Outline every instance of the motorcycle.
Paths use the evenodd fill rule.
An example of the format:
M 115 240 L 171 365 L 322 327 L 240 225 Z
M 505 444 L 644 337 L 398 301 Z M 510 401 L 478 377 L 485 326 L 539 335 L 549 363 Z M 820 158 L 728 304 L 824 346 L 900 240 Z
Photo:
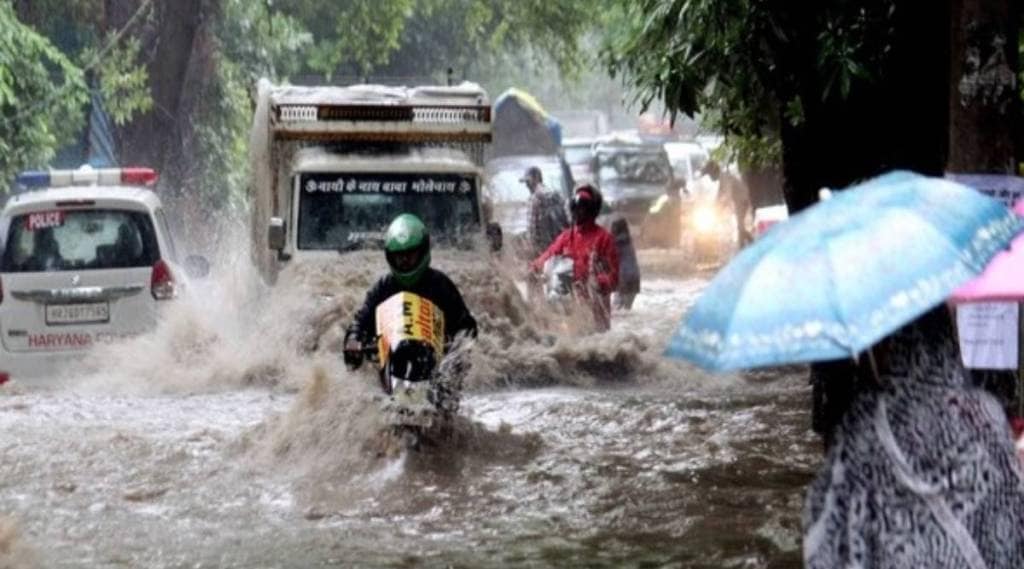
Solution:
M 386 423 L 397 434 L 405 436 L 412 446 L 417 447 L 424 431 L 439 425 L 449 423 L 459 408 L 461 387 L 455 358 L 444 356 L 444 313 L 430 301 L 411 292 L 399 292 L 376 307 L 376 343 L 364 347 L 363 356 L 377 364 L 383 393 L 376 398 Z M 357 368 L 362 362 L 353 361 L 346 354 L 346 364 L 351 368 Z
M 557 309 L 563 314 L 569 314 L 572 308 L 573 298 L 573 273 L 574 269 L 573 260 L 568 256 L 556 255 L 546 260 L 543 269 L 543 293 L 547 304 Z
M 681 204 L 678 197 L 670 194 L 663 194 L 652 202 L 640 227 L 639 241 L 647 246 L 662 248 L 674 248 L 679 246 L 681 231 Z
M 574 281 L 574 263 L 572 257 L 557 255 L 546 260 L 541 275 L 541 286 L 546 309 L 540 315 L 542 327 L 565 336 L 572 336 L 594 332 L 595 325 L 592 312 L 588 305 L 577 298 L 577 285 Z M 554 336 L 549 340 L 554 343 Z
M 736 230 L 734 218 L 729 211 L 715 200 L 707 197 L 699 199 L 693 204 L 688 216 L 688 229 L 686 237 L 687 246 L 690 256 L 697 265 L 703 267 L 712 266 L 724 262 L 728 255 L 730 247 L 736 239 Z

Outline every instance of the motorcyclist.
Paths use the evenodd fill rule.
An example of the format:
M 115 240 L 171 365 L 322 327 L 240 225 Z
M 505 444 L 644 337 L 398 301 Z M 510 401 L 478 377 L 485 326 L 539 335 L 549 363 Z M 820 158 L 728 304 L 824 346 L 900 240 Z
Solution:
M 707 175 L 714 181 L 719 183 L 719 190 L 717 196 L 717 200 L 720 205 L 730 204 L 735 218 L 739 246 L 743 247 L 753 241 L 753 236 L 747 226 L 747 218 L 753 215 L 752 205 L 749 188 L 741 178 L 723 168 L 715 160 L 709 160 L 702 169 L 701 173 Z
M 381 277 L 367 293 L 363 305 L 357 310 L 345 335 L 343 352 L 346 364 L 353 368 L 362 364 L 364 346 L 373 344 L 376 334 L 376 307 L 398 292 L 411 292 L 434 303 L 444 314 L 446 346 L 460 333 L 475 337 L 477 333 L 477 323 L 469 311 L 457 287 L 444 273 L 430 267 L 430 242 L 428 230 L 423 222 L 415 215 L 406 213 L 395 218 L 388 228 L 385 240 L 385 255 L 390 269 L 389 273 Z
M 592 309 L 596 326 L 600 332 L 610 329 L 611 293 L 617 289 L 619 277 L 619 259 L 614 239 L 610 233 L 595 222 L 603 204 L 601 194 L 592 186 L 585 184 L 575 190 L 570 206 L 573 221 L 573 225 L 562 232 L 548 248 L 530 264 L 530 273 L 536 274 L 542 271 L 545 261 L 554 255 L 564 255 L 573 259 L 574 286 L 577 297 L 587 303 Z
M 665 186 L 665 193 L 657 199 L 648 211 L 648 217 L 640 231 L 644 241 L 655 246 L 671 248 L 679 245 L 681 237 L 681 220 L 682 202 L 681 195 L 686 186 L 685 180 L 674 180 Z M 649 228 L 649 232 L 644 229 Z

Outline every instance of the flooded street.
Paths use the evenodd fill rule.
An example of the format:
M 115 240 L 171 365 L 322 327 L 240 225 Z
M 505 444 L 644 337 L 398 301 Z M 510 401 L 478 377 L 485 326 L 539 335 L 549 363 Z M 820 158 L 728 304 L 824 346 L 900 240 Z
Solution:
M 225 325 L 213 347 L 231 352 L 193 362 L 159 353 L 158 342 L 137 342 L 133 353 L 107 373 L 118 381 L 76 381 L 49 391 L 8 384 L 0 391 L 0 567 L 6 538 L 14 567 L 661 567 L 800 567 L 800 514 L 803 492 L 819 460 L 818 442 L 808 429 L 809 392 L 801 372 L 714 377 L 659 357 L 666 335 L 706 281 L 702 277 L 648 277 L 632 313 L 616 314 L 612 333 L 599 339 L 529 343 L 509 351 L 510 367 L 489 356 L 474 361 L 474 375 L 501 373 L 502 378 L 471 377 L 459 420 L 450 437 L 415 451 L 383 450 L 372 398 L 374 386 L 370 373 L 347 374 L 328 353 L 282 366 L 293 381 L 267 381 L 239 361 L 274 367 L 267 345 L 225 335 L 241 331 Z M 198 336 L 203 320 L 181 319 L 175 333 L 157 332 L 162 339 Z M 485 334 L 481 341 L 495 349 L 504 342 Z
M 1024 566 L 1024 34 L 1022 1 L 692 2 L 681 0 L 0 0 L 0 569 L 249 569 L 333 567 L 383 569 L 850 569 L 1017 569 Z

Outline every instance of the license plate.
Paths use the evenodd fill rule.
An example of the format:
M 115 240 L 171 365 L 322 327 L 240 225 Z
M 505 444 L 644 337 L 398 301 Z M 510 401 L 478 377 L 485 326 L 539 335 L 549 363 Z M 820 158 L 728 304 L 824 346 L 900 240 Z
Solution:
M 109 321 L 109 303 L 105 302 L 91 303 L 48 305 L 45 308 L 46 325 L 94 323 L 104 323 Z

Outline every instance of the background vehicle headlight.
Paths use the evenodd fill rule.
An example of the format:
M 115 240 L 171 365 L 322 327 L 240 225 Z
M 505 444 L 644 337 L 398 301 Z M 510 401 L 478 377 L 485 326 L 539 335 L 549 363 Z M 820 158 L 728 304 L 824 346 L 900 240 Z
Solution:
M 717 216 L 715 210 L 710 207 L 698 207 L 693 214 L 693 225 L 695 230 L 702 233 L 712 231 L 717 223 Z

